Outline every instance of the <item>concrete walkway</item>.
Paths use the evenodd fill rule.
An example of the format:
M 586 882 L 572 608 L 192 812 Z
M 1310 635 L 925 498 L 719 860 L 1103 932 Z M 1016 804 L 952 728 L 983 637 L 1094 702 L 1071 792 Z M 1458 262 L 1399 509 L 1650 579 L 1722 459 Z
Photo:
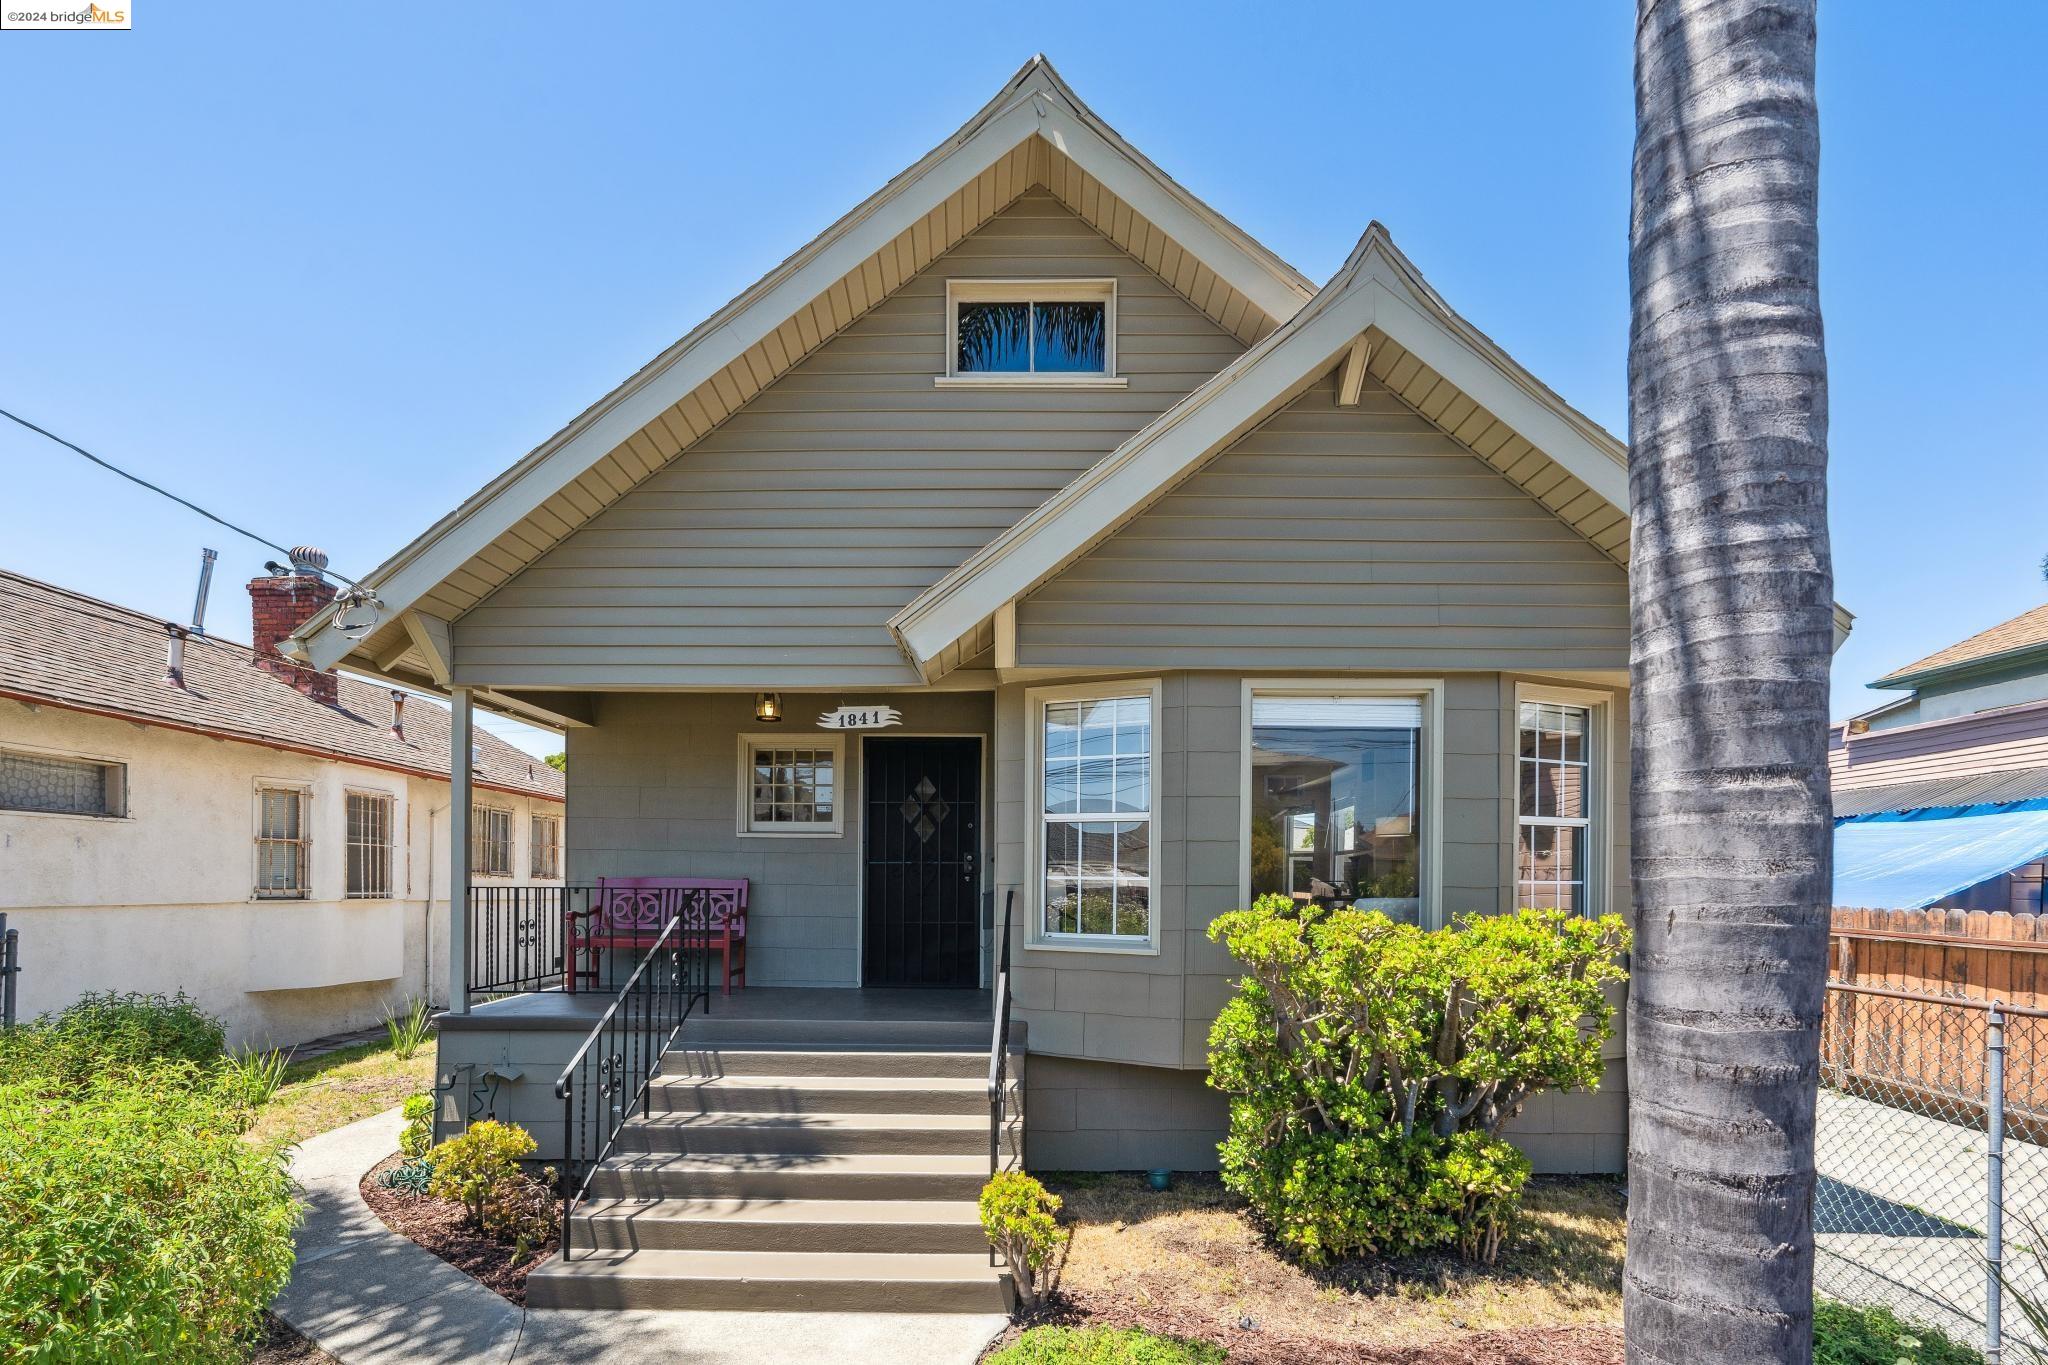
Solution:
M 403 1119 L 396 1109 L 310 1139 L 297 1150 L 291 1166 L 308 1213 L 297 1237 L 298 1262 L 291 1282 L 272 1310 L 344 1365 L 437 1365 L 441 1362 L 610 1362 L 676 1365 L 751 1365 L 827 1361 L 837 1365 L 914 1360 L 921 1365 L 971 1365 L 1008 1320 L 1000 1315 L 522 1310 L 384 1225 L 360 1199 L 359 1180 L 367 1170 L 395 1150 Z

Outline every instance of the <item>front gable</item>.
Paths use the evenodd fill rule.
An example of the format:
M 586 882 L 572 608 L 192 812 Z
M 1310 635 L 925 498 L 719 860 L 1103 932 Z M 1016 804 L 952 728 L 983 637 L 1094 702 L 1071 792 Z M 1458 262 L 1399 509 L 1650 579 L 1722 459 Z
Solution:
M 1032 188 L 704 435 L 506 581 L 453 625 L 454 682 L 503 687 L 696 686 L 778 687 L 915 685 L 919 680 L 886 631 L 891 614 L 1242 353 L 1245 343 L 1040 186 Z M 1108 278 L 1116 281 L 1116 368 L 1128 387 L 1102 390 L 935 388 L 945 364 L 948 279 Z
M 1382 382 L 1363 376 L 1354 406 L 1339 406 L 1337 377 L 1328 375 L 1016 604 L 1015 665 L 1026 669 L 1167 668 L 1559 671 L 1626 668 L 1629 638 L 1626 570 L 1541 501 L 1407 405 Z

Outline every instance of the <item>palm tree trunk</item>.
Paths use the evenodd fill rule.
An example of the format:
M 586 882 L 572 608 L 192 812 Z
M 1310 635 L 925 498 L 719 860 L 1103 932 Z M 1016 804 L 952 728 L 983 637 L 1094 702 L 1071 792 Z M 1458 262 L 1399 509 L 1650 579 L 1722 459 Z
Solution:
M 1630 1362 L 1807 1362 L 1811 1359 L 1813 1128 L 1833 849 L 1825 745 L 1834 612 L 1826 513 L 1826 385 L 1817 273 L 1818 122 L 1814 85 L 1814 0 L 1639 0 L 1636 54 L 1637 128 L 1631 234 L 1632 844 L 1637 934 L 1627 1026 L 1631 1115 L 1625 1314 Z

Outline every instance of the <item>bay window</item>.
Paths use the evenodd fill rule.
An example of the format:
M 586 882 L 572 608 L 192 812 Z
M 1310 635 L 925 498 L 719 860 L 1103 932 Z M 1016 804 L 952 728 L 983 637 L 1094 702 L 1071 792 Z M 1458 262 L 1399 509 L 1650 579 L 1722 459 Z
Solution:
M 1249 776 L 1247 855 L 1250 895 L 1282 894 L 1302 904 L 1349 905 L 1378 910 L 1401 922 L 1424 922 L 1425 850 L 1434 836 L 1425 799 L 1428 695 L 1395 693 L 1354 695 L 1252 690 L 1249 695 Z
M 1037 718 L 1036 750 L 1040 815 L 1037 882 L 1041 940 L 1119 947 L 1149 946 L 1152 934 L 1153 844 L 1156 786 L 1156 687 L 1122 687 L 1039 699 L 1032 712 Z

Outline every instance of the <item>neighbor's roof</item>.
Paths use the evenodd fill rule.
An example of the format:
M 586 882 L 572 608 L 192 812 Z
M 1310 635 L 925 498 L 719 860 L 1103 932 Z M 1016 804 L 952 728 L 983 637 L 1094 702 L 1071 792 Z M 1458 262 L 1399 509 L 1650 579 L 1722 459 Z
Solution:
M 1869 685 L 1878 688 L 1908 686 L 1924 677 L 1971 665 L 1980 665 L 2007 655 L 2019 655 L 2048 646 L 2048 605 L 2043 605 L 1967 638 L 1895 671 Z
M 1313 297 L 1314 283 L 1185 189 L 1123 139 L 1087 106 L 1041 55 L 1028 62 L 961 128 L 363 579 L 376 595 L 367 631 L 354 639 L 327 628 L 338 607 L 314 616 L 292 638 L 317 666 L 346 660 L 367 671 L 445 685 L 447 668 L 431 641 L 439 625 L 457 618 L 744 406 L 749 400 L 1037 184 L 1247 345 L 1265 337 Z
M 0 696 L 448 780 L 450 753 L 450 712 L 430 698 L 412 697 L 404 711 L 404 739 L 392 735 L 390 688 L 340 676 L 338 706 L 323 705 L 256 665 L 250 647 L 206 636 L 190 636 L 186 642 L 183 689 L 166 683 L 167 632 L 160 619 L 0 569 Z M 557 801 L 564 800 L 564 775 L 494 736 L 476 731 L 482 755 L 473 775 L 476 786 Z
M 2048 799 L 2048 768 L 2031 768 L 1872 787 L 1837 789 L 1833 794 L 1834 815 L 1838 818 L 1922 809 L 2001 804 Z

